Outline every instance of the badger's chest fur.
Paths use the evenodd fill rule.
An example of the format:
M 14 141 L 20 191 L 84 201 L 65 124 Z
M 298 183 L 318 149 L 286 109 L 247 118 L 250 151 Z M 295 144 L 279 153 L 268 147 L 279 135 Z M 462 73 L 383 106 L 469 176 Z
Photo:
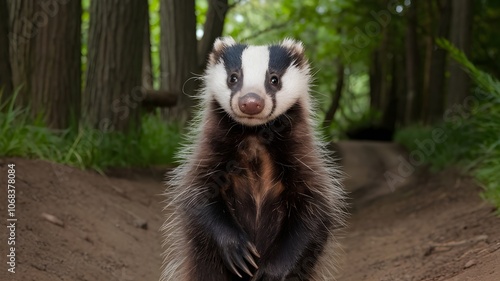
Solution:
M 191 137 L 191 142 L 181 154 L 182 164 L 172 173 L 167 190 L 167 209 L 169 216 L 164 226 L 166 239 L 165 264 L 161 280 L 184 281 L 275 280 L 333 280 L 334 260 L 336 252 L 334 233 L 343 223 L 343 193 L 338 181 L 338 173 L 315 135 L 309 93 L 310 71 L 300 43 L 290 40 L 272 46 L 249 46 L 236 44 L 230 37 L 216 40 L 204 78 L 205 85 L 201 103 L 201 110 Z

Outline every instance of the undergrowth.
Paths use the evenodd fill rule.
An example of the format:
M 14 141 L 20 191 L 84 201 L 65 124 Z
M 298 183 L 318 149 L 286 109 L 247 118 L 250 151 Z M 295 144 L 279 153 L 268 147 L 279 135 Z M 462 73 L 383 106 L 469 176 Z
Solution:
M 15 106 L 16 93 L 9 100 L 0 105 L 0 157 L 19 157 L 43 159 L 70 165 L 83 169 L 93 169 L 101 171 L 109 167 L 143 167 L 155 165 L 166 165 L 174 162 L 174 154 L 181 139 L 181 126 L 176 124 L 165 122 L 159 112 L 143 116 L 141 133 L 102 132 L 98 130 L 89 128 L 70 129 L 63 131 L 53 131 L 45 125 L 42 118 L 32 118 L 28 108 L 19 108 Z
M 443 132 L 444 141 L 440 142 L 433 141 L 434 149 L 425 160 L 434 170 L 439 170 L 449 166 L 459 166 L 466 172 L 474 175 L 484 188 L 483 197 L 500 207 L 500 82 L 488 74 L 478 69 L 468 60 L 466 56 L 447 41 L 441 40 L 437 43 L 449 52 L 450 56 L 462 65 L 478 87 L 463 103 L 455 106 L 470 107 L 466 113 L 453 112 L 454 107 L 450 107 L 451 112 L 444 113 L 448 120 L 434 127 L 422 127 L 418 126 L 406 128 L 398 132 L 395 137 L 396 141 L 404 145 L 411 151 L 422 150 L 422 141 L 432 139 L 433 132 Z

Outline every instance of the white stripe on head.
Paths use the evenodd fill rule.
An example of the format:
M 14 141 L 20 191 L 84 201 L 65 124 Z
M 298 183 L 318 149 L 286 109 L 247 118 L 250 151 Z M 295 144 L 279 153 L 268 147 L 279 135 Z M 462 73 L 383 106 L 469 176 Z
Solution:
M 264 94 L 265 92 L 265 83 L 266 73 L 268 69 L 269 63 L 269 51 L 267 46 L 250 46 L 243 52 L 242 57 L 243 83 L 242 93 L 243 95 L 247 93 L 246 91 L 258 91 Z

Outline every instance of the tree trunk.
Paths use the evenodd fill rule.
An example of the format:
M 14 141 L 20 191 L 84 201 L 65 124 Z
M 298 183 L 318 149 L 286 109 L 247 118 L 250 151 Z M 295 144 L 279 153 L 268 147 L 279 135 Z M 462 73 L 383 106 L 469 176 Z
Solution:
M 390 36 L 388 28 L 385 28 L 382 34 L 382 38 L 380 46 L 377 50 L 375 50 L 372 56 L 372 61 L 370 67 L 370 105 L 371 109 L 381 113 L 383 113 L 386 107 L 388 100 L 388 91 L 389 87 L 388 82 L 388 75 L 387 68 L 388 70 L 387 60 L 388 62 L 389 40 Z M 375 124 L 382 120 L 373 120 Z
M 195 90 L 198 85 L 193 79 L 188 81 L 189 78 L 193 77 L 193 73 L 199 73 L 198 64 L 196 30 L 195 0 L 161 0 L 160 13 L 161 19 L 161 35 L 160 52 L 161 74 L 161 88 L 167 92 L 178 93 L 183 93 L 178 98 L 176 107 L 168 109 L 169 118 L 177 121 L 184 122 L 191 117 L 191 109 L 193 102 L 191 96 L 195 96 Z
M 450 42 L 467 55 L 470 55 L 471 43 L 472 19 L 473 11 L 472 0 L 453 0 L 452 15 L 452 20 L 450 34 Z M 450 61 L 450 71 L 449 88 L 447 100 L 447 108 L 451 108 L 452 106 L 463 102 L 469 92 L 470 81 L 468 75 L 460 66 L 456 61 Z
M 427 124 L 431 124 L 443 119 L 444 105 L 446 93 L 445 89 L 446 59 L 447 54 L 445 50 L 436 46 L 433 39 L 433 50 L 430 72 L 428 111 L 426 121 Z M 451 16 L 452 0 L 442 0 L 438 2 L 440 14 L 438 31 L 437 32 L 437 38 L 448 38 L 449 34 Z
M 383 112 L 388 101 L 388 88 L 389 90 L 388 78 L 389 74 L 388 69 L 391 66 L 387 63 L 389 56 L 389 52 L 390 44 L 389 40 L 391 37 L 391 30 L 387 26 L 382 33 L 382 37 L 378 54 L 379 56 L 378 60 L 379 62 L 379 66 L 378 70 L 380 73 L 380 77 L 381 81 L 379 82 L 380 90 L 379 107 L 379 111 Z
M 370 108 L 376 110 L 381 110 L 381 90 L 382 76 L 380 72 L 381 64 L 379 56 L 379 50 L 375 50 L 372 55 L 372 57 L 369 72 L 370 99 Z
M 397 102 L 398 113 L 397 114 L 397 120 L 396 125 L 404 125 L 405 116 L 406 116 L 405 110 L 406 90 L 406 67 L 405 63 L 406 57 L 404 52 L 399 52 L 396 56 L 396 74 L 395 76 L 396 80 Z
M 430 98 L 429 94 L 430 88 L 432 65 L 433 55 L 435 46 L 434 42 L 435 38 L 435 27 L 437 22 L 435 9 L 434 0 L 426 0 L 425 3 L 425 12 L 428 16 L 428 19 L 423 21 L 423 26 L 425 29 L 423 37 L 425 54 L 424 52 L 424 59 L 422 83 L 421 92 L 422 96 L 421 113 L 419 120 L 424 122 L 427 120 L 429 113 L 429 102 Z
M 198 48 L 198 54 L 200 69 L 204 69 L 210 52 L 213 44 L 216 38 L 221 36 L 223 31 L 224 24 L 225 18 L 229 8 L 228 0 L 209 0 L 209 5 L 204 26 L 204 33 L 202 38 L 199 43 Z
M 415 123 L 418 119 L 417 117 L 419 114 L 418 110 L 420 109 L 419 102 L 419 89 L 418 85 L 419 77 L 419 56 L 418 49 L 417 26 L 417 10 L 416 1 L 412 1 L 408 13 L 408 19 L 405 44 L 406 50 L 406 62 L 407 94 L 406 105 L 405 110 L 406 114 L 405 119 L 405 124 Z
M 383 113 L 381 127 L 388 130 L 393 131 L 395 130 L 396 123 L 398 116 L 398 84 L 401 81 L 397 78 L 398 74 L 398 59 L 396 54 L 394 53 L 391 60 L 387 62 L 391 68 L 391 78 L 390 87 L 388 91 L 387 103 L 386 104 Z
M 323 128 L 328 128 L 331 124 L 334 119 L 335 115 L 336 112 L 340 105 L 340 101 L 343 89 L 345 77 L 344 69 L 344 65 L 340 60 L 337 65 L 337 79 L 335 91 L 332 96 L 332 99 L 331 104 L 328 110 L 325 115 L 325 117 L 323 123 Z
M 151 46 L 150 29 L 149 13 L 147 13 L 145 21 L 144 34 L 143 60 L 142 69 L 142 85 L 145 90 L 153 90 L 154 80 L 152 66 Z
M 58 129 L 66 128 L 74 121 L 78 120 L 80 111 L 81 85 L 81 40 L 80 36 L 81 24 L 81 2 L 76 0 L 68 1 L 47 1 L 9 0 L 11 26 L 10 51 L 13 81 L 14 88 L 21 88 L 18 98 L 18 102 L 25 106 L 30 105 L 33 115 L 44 114 L 47 126 Z
M 0 103 L 6 100 L 11 95 L 12 91 L 12 78 L 10 62 L 9 53 L 9 40 L 8 36 L 9 30 L 9 23 L 8 10 L 6 1 L 0 1 L 0 95 L 1 93 Z
M 141 89 L 142 81 L 142 75 L 145 22 L 148 11 L 148 2 L 139 0 L 101 0 L 91 2 L 88 47 L 88 65 L 86 85 L 84 100 L 84 110 L 87 118 L 86 122 L 95 128 L 105 131 L 115 130 L 120 131 L 136 130 L 140 129 L 139 111 L 140 105 L 145 97 Z

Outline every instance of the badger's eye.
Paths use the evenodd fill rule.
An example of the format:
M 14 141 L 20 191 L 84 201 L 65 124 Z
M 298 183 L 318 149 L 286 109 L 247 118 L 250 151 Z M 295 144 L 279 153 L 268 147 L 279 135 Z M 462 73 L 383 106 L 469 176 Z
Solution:
M 238 81 L 238 75 L 235 73 L 233 73 L 233 75 L 232 73 L 228 79 L 229 84 L 236 84 Z
M 279 79 L 277 75 L 272 75 L 270 78 L 270 83 L 273 85 L 278 85 L 279 81 Z

